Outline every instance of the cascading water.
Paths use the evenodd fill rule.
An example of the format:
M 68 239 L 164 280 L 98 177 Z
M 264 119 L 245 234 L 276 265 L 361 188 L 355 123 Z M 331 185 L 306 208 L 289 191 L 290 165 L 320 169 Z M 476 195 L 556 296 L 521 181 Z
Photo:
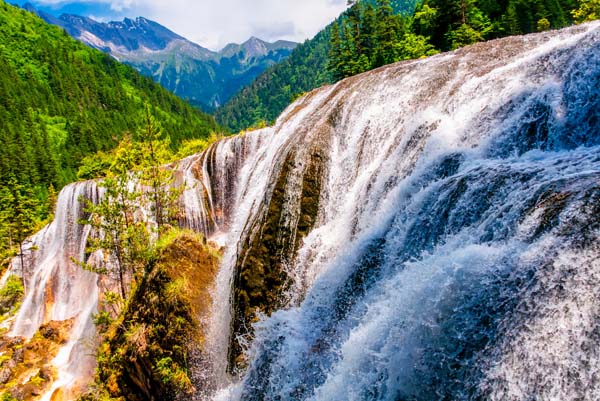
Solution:
M 292 106 L 268 135 L 288 142 L 277 146 L 279 161 L 314 143 L 314 135 L 320 137 L 325 159 L 316 222 L 290 261 L 281 266 L 291 282 L 284 288 L 280 310 L 254 324 L 255 337 L 245 355 L 250 364 L 240 381 L 220 391 L 214 399 L 269 400 L 529 400 L 594 400 L 600 397 L 598 340 L 600 308 L 595 289 L 600 283 L 600 52 L 600 31 L 598 23 L 562 31 L 494 41 L 428 59 L 394 65 L 344 81 L 309 95 L 310 111 L 294 121 L 299 105 Z M 233 263 L 234 316 L 248 299 L 236 296 L 241 261 L 225 260 L 224 267 Z M 283 197 L 292 210 L 299 191 L 288 184 Z M 250 229 L 241 235 L 236 255 L 242 255 L 253 233 Z M 242 346 L 247 344 L 247 329 L 234 332 Z M 260 217 L 264 234 L 270 220 Z M 275 195 L 265 196 L 272 205 Z
M 82 269 L 71 260 L 84 260 L 89 227 L 80 225 L 78 221 L 85 216 L 80 197 L 93 201 L 99 198 L 100 192 L 95 182 L 89 181 L 66 186 L 61 192 L 57 201 L 55 221 L 27 241 L 24 252 L 25 267 L 19 265 L 19 258 L 15 259 L 12 270 L 20 271 L 25 279 L 26 296 L 12 329 L 12 335 L 31 338 L 42 324 L 54 321 L 74 320 L 69 341 L 60 351 L 54 362 L 60 372 L 54 388 L 76 386 L 79 379 L 89 378 L 93 372 L 95 364 L 91 339 L 95 336 L 95 327 L 92 321 L 92 313 L 96 312 L 98 296 L 97 279 L 96 275 Z M 51 390 L 45 399 L 50 400 Z
M 202 400 L 599 400 L 600 303 L 596 295 L 600 280 L 600 28 L 599 22 L 563 30 L 488 42 L 427 59 L 394 64 L 309 93 L 288 108 L 273 127 L 219 141 L 203 153 L 178 163 L 179 184 L 184 182 L 182 225 L 200 231 L 226 246 L 215 286 L 206 336 Z M 28 295 L 12 333 L 30 336 L 46 319 L 88 319 L 97 301 L 73 295 L 96 286 L 92 273 L 69 271 L 53 277 L 54 260 L 67 267 L 69 256 L 82 256 L 87 231 L 77 224 L 77 196 L 96 191 L 92 182 L 68 186 L 61 194 L 56 221 L 33 239 L 39 249 L 26 272 Z M 68 306 L 45 309 L 44 294 L 53 294 L 54 305 L 63 305 L 57 285 L 69 282 L 63 295 Z M 71 340 L 93 335 L 87 328 Z

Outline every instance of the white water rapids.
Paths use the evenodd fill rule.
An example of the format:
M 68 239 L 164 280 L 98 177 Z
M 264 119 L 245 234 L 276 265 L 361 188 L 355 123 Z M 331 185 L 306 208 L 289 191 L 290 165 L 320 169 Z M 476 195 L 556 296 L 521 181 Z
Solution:
M 204 368 L 213 393 L 202 393 L 209 400 L 600 400 L 600 144 L 600 23 L 593 23 L 558 31 L 492 41 L 426 59 L 395 64 L 316 90 L 291 105 L 273 127 L 220 141 L 205 152 L 182 161 L 178 168 L 189 189 L 181 197 L 186 214 L 181 223 L 227 244 L 213 293 L 214 301 L 206 347 L 211 363 Z M 76 223 L 79 210 L 74 201 L 79 194 L 94 197 L 94 183 L 77 183 L 62 190 L 55 222 L 33 238 L 37 247 L 32 272 L 27 272 L 27 295 L 12 334 L 31 336 L 43 321 L 77 318 L 72 340 L 82 342 L 94 333 L 85 324 L 96 305 L 94 277 L 69 266 L 68 256 L 82 256 L 87 231 Z M 292 256 L 281 255 L 283 270 L 289 281 L 279 310 L 254 324 L 254 336 L 242 339 L 249 365 L 238 378 L 226 374 L 231 334 L 232 320 L 237 308 L 231 302 L 238 260 L 250 237 L 266 232 L 262 224 L 275 224 L 288 237 L 301 239 Z M 302 196 L 309 159 L 319 152 L 321 182 L 315 223 L 306 237 L 299 236 Z M 268 222 L 264 216 L 277 190 L 286 205 L 277 223 Z M 278 179 L 284 164 L 290 171 L 279 188 Z M 70 347 L 71 362 L 83 354 L 80 348 Z

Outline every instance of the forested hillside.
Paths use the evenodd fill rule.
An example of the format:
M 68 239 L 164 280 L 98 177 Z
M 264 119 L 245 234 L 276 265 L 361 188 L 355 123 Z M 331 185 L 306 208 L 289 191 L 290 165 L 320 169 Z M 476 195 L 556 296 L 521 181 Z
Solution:
M 143 74 L 152 78 L 173 93 L 204 111 L 210 111 L 224 103 L 266 69 L 288 57 L 296 43 L 286 41 L 266 42 L 254 37 L 241 44 L 231 43 L 217 53 L 188 40 L 156 22 L 140 16 L 134 19 L 126 18 L 122 21 L 100 22 L 89 17 L 71 14 L 63 14 L 58 17 L 37 8 L 30 3 L 26 3 L 23 8 L 36 14 L 48 23 L 62 27 L 73 37 L 89 46 L 109 54 L 121 62 L 130 65 Z
M 422 57 L 481 41 L 508 36 L 564 27 L 571 23 L 600 18 L 600 0 L 509 0 L 501 1 L 479 0 L 424 0 L 415 5 L 415 1 L 387 0 L 357 1 L 339 19 L 319 33 L 315 38 L 299 46 L 286 61 L 266 71 L 216 113 L 217 119 L 235 131 L 258 125 L 271 123 L 288 104 L 298 95 L 322 85 L 396 61 Z
M 49 25 L 30 13 L 0 1 L 0 153 L 0 252 L 6 243 L 20 239 L 21 224 L 43 218 L 51 206 L 47 202 L 53 191 L 76 179 L 76 170 L 84 156 L 112 149 L 127 132 L 134 132 L 143 120 L 143 113 L 146 103 L 175 148 L 184 140 L 190 138 L 205 138 L 218 127 L 213 118 L 196 110 L 152 81 L 142 76 L 131 68 L 120 64 L 101 52 L 91 49 L 68 36 L 61 28 Z M 15 221 L 15 216 L 23 214 L 20 222 Z

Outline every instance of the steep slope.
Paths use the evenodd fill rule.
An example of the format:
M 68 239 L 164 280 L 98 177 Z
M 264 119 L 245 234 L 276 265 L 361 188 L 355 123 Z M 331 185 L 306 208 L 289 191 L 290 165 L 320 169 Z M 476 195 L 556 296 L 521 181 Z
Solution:
M 287 41 L 265 42 L 257 38 L 252 38 L 242 44 L 229 44 L 221 52 L 215 52 L 197 45 L 153 21 L 140 17 L 134 20 L 127 18 L 119 22 L 102 23 L 86 17 L 68 14 L 63 14 L 58 18 L 37 9 L 29 3 L 24 8 L 37 14 L 47 22 L 64 28 L 70 35 L 86 44 L 109 54 L 115 58 L 132 66 L 145 75 L 150 77 L 175 94 L 208 111 L 222 104 L 266 69 L 286 58 L 297 44 Z
M 426 59 L 393 64 L 311 92 L 291 105 L 271 127 L 218 141 L 204 152 L 181 161 L 176 167 L 179 181 L 189 183 L 182 196 L 185 212 L 180 223 L 227 245 L 216 279 L 205 347 L 210 353 L 198 368 L 205 371 L 193 385 L 207 390 L 196 394 L 197 399 L 232 400 L 514 400 L 549 399 L 594 401 L 600 396 L 600 383 L 592 373 L 600 369 L 598 330 L 600 307 L 596 294 L 600 281 L 600 119 L 600 22 L 565 29 L 486 42 Z M 47 321 L 75 318 L 75 327 L 86 326 L 94 298 L 74 305 L 78 292 L 93 293 L 95 279 L 68 262 L 71 256 L 85 258 L 83 245 L 89 232 L 78 225 L 78 194 L 92 199 L 98 195 L 94 181 L 69 185 L 60 195 L 57 222 L 35 236 L 27 254 L 26 295 L 12 334 L 30 334 Z M 80 359 L 71 358 L 63 369 L 71 373 Z M 83 352 L 72 346 L 71 356 Z M 57 236 L 59 226 L 69 232 Z
M 36 224 L 51 215 L 56 190 L 77 179 L 76 170 L 85 156 L 112 149 L 126 133 L 135 133 L 142 123 L 146 103 L 171 140 L 173 148 L 177 148 L 185 139 L 206 138 L 213 132 L 220 129 L 212 117 L 200 112 L 129 67 L 119 64 L 103 53 L 89 48 L 69 37 L 60 28 L 49 25 L 29 13 L 0 1 L 0 140 L 0 248 L 0 272 L 6 267 L 5 252 L 11 253 L 14 244 L 30 234 Z

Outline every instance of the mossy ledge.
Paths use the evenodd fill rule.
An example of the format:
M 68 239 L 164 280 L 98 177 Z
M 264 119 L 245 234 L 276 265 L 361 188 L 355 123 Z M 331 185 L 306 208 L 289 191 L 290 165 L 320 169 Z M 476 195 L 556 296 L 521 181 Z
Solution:
M 164 240 L 158 259 L 150 265 L 148 271 L 133 292 L 119 317 L 106 332 L 98 353 L 98 367 L 95 387 L 79 400 L 109 400 L 152 401 L 187 400 L 202 387 L 203 383 L 196 383 L 191 369 L 203 356 L 204 329 L 202 324 L 211 304 L 210 291 L 215 277 L 220 256 L 219 251 L 206 242 L 202 236 L 189 232 L 182 232 Z

